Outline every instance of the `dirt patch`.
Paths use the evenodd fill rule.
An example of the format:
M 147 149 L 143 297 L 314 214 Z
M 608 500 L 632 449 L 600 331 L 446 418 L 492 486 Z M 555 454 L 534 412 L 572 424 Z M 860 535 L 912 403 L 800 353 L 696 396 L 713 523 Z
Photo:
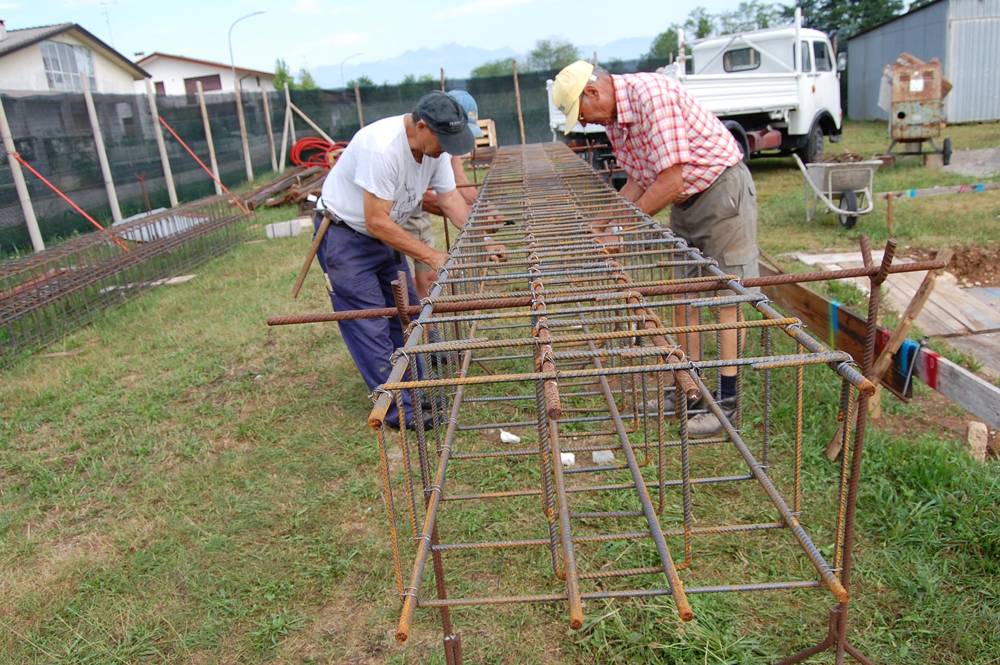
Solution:
M 1000 286 L 1000 246 L 967 246 L 965 247 L 952 247 L 954 254 L 946 269 L 957 277 L 960 285 L 964 287 L 979 286 Z M 907 248 L 904 253 L 906 257 L 918 260 L 933 259 L 939 250 L 929 250 L 921 248 Z
M 887 414 L 873 422 L 875 426 L 900 438 L 911 437 L 919 433 L 930 433 L 942 439 L 949 435 L 959 440 L 964 439 L 969 416 L 957 410 L 954 404 L 938 393 L 932 391 L 915 399 L 922 407 L 917 413 L 895 414 Z

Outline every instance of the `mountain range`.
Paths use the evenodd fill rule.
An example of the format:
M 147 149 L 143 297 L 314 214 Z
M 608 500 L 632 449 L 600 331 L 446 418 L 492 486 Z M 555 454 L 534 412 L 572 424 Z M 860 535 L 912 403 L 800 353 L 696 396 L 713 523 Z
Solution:
M 376 61 L 314 66 L 311 71 L 318 85 L 325 88 L 342 87 L 346 81 L 365 75 L 377 84 L 398 82 L 408 75 L 420 76 L 430 75 L 437 79 L 443 66 L 448 78 L 467 78 L 472 69 L 487 62 L 510 57 L 521 59 L 527 55 L 510 48 L 488 49 L 451 43 L 436 47 L 410 50 L 394 57 Z M 603 45 L 578 45 L 582 57 L 589 58 L 596 52 L 600 61 L 637 58 L 650 47 L 653 37 L 636 37 L 619 39 Z

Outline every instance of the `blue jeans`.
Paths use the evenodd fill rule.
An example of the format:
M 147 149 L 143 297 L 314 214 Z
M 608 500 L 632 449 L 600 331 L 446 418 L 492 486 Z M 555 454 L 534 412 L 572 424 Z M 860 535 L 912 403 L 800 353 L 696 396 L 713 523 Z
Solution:
M 405 271 L 410 303 L 415 305 L 418 301 L 405 256 L 376 239 L 360 233 L 340 224 L 331 223 L 317 251 L 317 260 L 328 277 L 331 288 L 330 297 L 334 311 L 341 311 L 395 307 L 391 284 L 397 277 L 397 271 Z M 390 358 L 395 349 L 403 346 L 403 332 L 398 317 L 365 319 L 338 322 L 342 336 L 354 362 L 370 391 L 387 381 L 392 365 Z M 395 399 L 384 421 L 394 427 L 400 426 Z M 409 390 L 404 392 L 404 407 L 407 423 L 413 423 L 413 413 Z M 318 213 L 314 218 L 314 228 L 318 228 L 322 218 Z

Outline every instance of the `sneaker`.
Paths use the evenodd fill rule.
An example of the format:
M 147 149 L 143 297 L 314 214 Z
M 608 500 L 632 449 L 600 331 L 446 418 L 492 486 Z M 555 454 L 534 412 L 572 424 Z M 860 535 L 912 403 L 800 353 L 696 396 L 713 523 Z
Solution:
M 707 411 L 693 416 L 688 420 L 688 435 L 692 438 L 705 438 L 717 435 L 723 431 L 723 424 L 714 413 Z M 735 395 L 717 401 L 718 405 L 728 420 L 732 422 L 737 409 L 737 400 Z M 690 406 L 692 410 L 703 406 L 702 401 Z
M 425 413 L 423 418 L 424 430 L 427 431 L 434 429 L 434 421 L 431 413 Z M 398 431 L 399 427 L 398 417 L 394 418 L 387 417 L 384 422 L 384 425 L 391 430 Z M 408 431 L 416 431 L 416 423 L 411 419 L 411 421 L 407 423 L 406 428 Z

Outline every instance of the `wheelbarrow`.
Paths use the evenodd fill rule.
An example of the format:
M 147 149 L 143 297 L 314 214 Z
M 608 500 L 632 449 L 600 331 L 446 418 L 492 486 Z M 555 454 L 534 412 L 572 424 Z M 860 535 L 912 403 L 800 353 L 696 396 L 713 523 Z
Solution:
M 872 211 L 874 206 L 872 193 L 874 173 L 883 162 L 876 160 L 850 162 L 819 162 L 804 164 L 797 154 L 792 153 L 803 175 L 807 186 L 805 191 L 806 211 L 807 221 L 812 221 L 815 216 L 819 201 L 823 202 L 830 213 L 836 215 L 843 228 L 853 228 L 859 217 Z

